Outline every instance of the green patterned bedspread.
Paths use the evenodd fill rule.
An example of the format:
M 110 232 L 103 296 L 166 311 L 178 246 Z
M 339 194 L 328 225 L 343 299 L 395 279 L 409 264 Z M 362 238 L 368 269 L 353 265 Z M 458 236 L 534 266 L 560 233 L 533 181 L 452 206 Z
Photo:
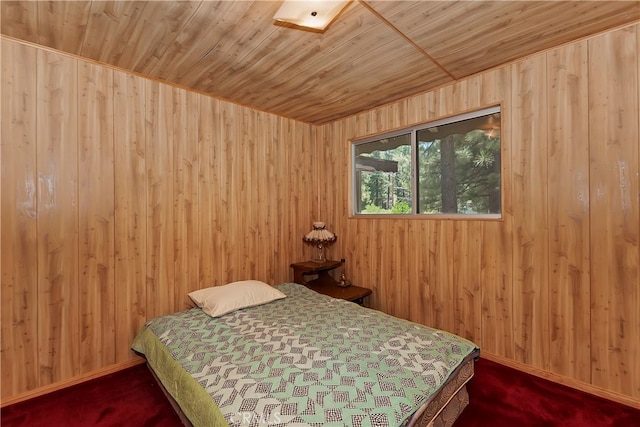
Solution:
M 210 317 L 198 308 L 152 320 L 146 325 L 167 348 L 172 356 L 209 394 L 229 424 L 233 426 L 295 425 L 306 426 L 346 425 L 355 426 L 399 426 L 435 393 L 460 364 L 478 353 L 473 343 L 454 335 L 403 320 L 344 301 L 320 295 L 301 285 L 288 283 L 277 286 L 288 297 L 264 305 L 236 311 L 216 319 Z

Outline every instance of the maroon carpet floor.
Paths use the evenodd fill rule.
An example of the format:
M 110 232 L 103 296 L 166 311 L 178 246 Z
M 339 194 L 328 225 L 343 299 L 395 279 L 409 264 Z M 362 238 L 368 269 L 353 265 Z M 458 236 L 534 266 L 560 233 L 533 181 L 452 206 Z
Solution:
M 640 427 L 640 410 L 604 399 L 524 373 L 481 358 L 476 365 L 475 375 L 469 386 L 470 404 L 456 421 L 455 427 L 589 427 Z
M 144 427 L 174 427 L 182 424 L 145 364 L 134 367 L 57 391 L 52 393 L 2 408 L 0 418 L 0 426 L 5 427 L 81 427 L 90 426 L 113 427 L 137 426 Z
M 469 387 L 471 402 L 456 422 L 454 427 L 526 427 L 530 426 L 595 427 L 640 427 L 640 410 L 606 400 L 523 373 L 481 358 L 477 364 L 475 376 Z M 66 426 L 70 427 L 99 426 L 105 427 L 136 426 L 163 427 L 180 426 L 180 421 L 146 367 L 141 365 L 1 409 L 0 420 L 1 427 L 13 427 Z

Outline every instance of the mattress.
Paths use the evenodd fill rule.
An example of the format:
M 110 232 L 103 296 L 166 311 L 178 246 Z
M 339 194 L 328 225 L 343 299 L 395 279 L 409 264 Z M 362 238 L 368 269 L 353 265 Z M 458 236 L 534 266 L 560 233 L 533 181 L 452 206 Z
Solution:
M 464 385 L 473 375 L 473 360 L 480 354 L 476 344 L 455 335 L 403 320 L 345 301 L 318 294 L 301 285 L 289 283 L 276 286 L 288 297 L 269 303 L 236 311 L 214 319 L 197 308 L 153 319 L 144 326 L 133 343 L 132 348 L 146 357 L 149 365 L 189 421 L 195 426 L 250 426 L 269 425 L 324 426 L 328 425 L 389 426 L 427 425 L 448 414 L 442 409 L 452 402 L 461 402 L 461 409 L 468 399 Z

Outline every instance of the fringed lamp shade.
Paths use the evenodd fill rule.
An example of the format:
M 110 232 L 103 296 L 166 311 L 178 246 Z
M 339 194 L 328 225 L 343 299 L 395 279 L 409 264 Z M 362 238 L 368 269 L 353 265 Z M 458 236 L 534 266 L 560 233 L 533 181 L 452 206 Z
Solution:
M 325 228 L 325 222 L 313 222 L 313 229 L 302 238 L 304 242 L 316 245 L 318 250 L 317 258 L 312 259 L 312 261 L 318 262 L 322 263 L 326 261 L 324 253 L 324 246 L 331 243 L 336 242 L 337 236 Z

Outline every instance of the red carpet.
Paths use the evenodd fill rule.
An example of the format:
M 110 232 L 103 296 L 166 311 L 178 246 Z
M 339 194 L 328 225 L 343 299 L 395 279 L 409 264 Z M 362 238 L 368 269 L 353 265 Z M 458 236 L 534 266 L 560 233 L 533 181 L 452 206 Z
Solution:
M 477 363 L 474 378 L 469 386 L 470 404 L 456 421 L 453 427 L 532 427 L 536 426 L 589 427 L 629 427 L 640 426 L 640 410 L 616 403 L 509 368 L 485 359 L 480 359 Z
M 618 404 L 523 373 L 481 358 L 477 365 L 476 374 L 469 387 L 471 402 L 456 422 L 454 427 L 530 427 L 535 426 L 590 427 L 625 427 L 640 426 L 640 410 Z M 43 396 L 3 408 L 1 412 L 0 424 L 4 427 L 66 426 L 70 427 L 99 426 L 105 427 L 136 426 L 163 427 L 180 426 L 180 421 L 145 366 L 141 365 Z
M 112 374 L 92 380 L 39 397 L 2 408 L 0 423 L 2 427 L 18 426 L 25 427 L 83 427 L 90 426 L 113 427 L 133 426 L 156 427 L 172 427 L 181 425 L 180 421 L 150 372 L 145 365 L 140 365 Z

